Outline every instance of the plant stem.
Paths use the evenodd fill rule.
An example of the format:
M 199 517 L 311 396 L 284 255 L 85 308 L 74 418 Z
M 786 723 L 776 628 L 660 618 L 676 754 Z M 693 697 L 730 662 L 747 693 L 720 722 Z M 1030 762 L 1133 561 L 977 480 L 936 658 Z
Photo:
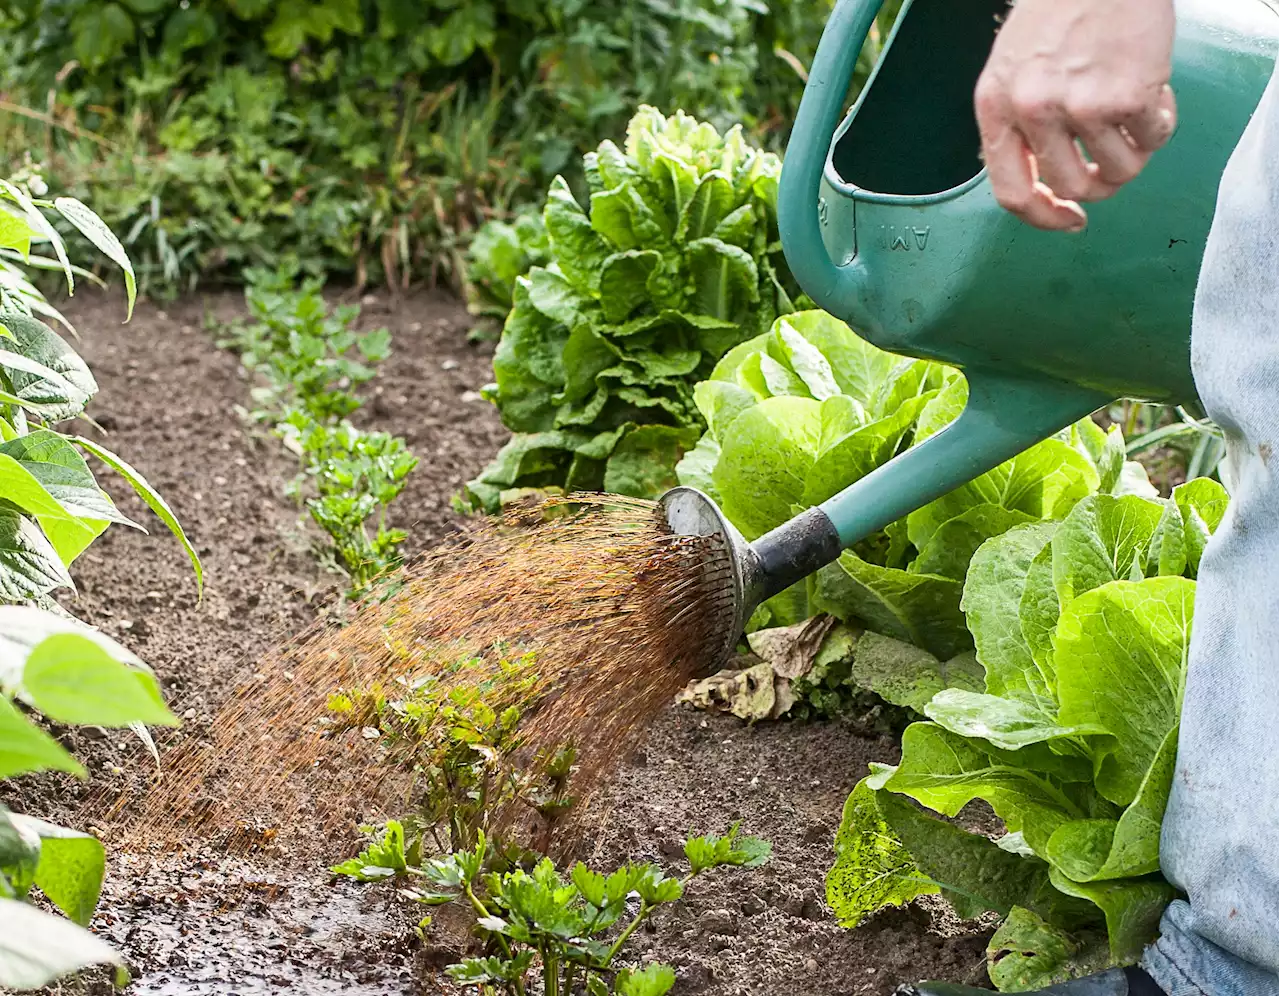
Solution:
M 619 936 L 611 947 L 604 961 L 606 967 L 610 964 L 622 946 L 638 926 L 649 914 L 653 907 L 642 900 L 641 906 L 635 917 Z

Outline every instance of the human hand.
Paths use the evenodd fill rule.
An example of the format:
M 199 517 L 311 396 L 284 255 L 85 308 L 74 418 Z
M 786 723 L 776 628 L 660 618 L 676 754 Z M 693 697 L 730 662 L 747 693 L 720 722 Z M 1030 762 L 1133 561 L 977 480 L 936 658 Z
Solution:
M 1026 222 L 1042 229 L 1080 231 L 1088 220 L 1080 203 L 1104 199 L 1138 175 L 1153 153 L 1167 141 L 1175 126 L 1175 103 L 1169 84 L 1175 23 L 1172 0 L 1016 0 L 1000 30 L 975 89 L 975 109 L 988 173 L 997 202 Z M 1077 138 L 1092 161 L 1080 154 Z

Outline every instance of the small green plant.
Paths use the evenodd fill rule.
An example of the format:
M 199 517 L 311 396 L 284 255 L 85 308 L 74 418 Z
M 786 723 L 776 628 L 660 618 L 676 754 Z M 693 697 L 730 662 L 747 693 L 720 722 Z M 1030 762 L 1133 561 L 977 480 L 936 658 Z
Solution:
M 352 328 L 360 313 L 356 306 L 329 309 L 321 294 L 322 281 L 310 277 L 296 286 L 297 265 L 287 263 L 274 271 L 253 270 L 246 296 L 254 321 L 230 326 L 217 343 L 238 353 L 246 366 L 266 382 L 250 391 L 256 408 L 246 414 L 251 421 L 270 424 L 300 461 L 300 473 L 286 488 L 290 497 L 303 502 L 314 522 L 328 534 L 332 545 L 322 551 L 322 558 L 349 577 L 351 594 L 359 595 L 401 563 L 399 548 L 407 533 L 387 525 L 388 507 L 401 492 L 418 461 L 407 449 L 402 438 L 382 432 L 361 430 L 345 418 L 361 406 L 354 388 L 375 376 L 374 366 L 389 356 L 390 334 L 385 327 L 361 333 Z
M 676 981 L 672 968 L 654 963 L 641 970 L 616 967 L 629 938 L 659 907 L 678 901 L 695 877 L 722 866 L 757 868 L 769 860 L 770 844 L 758 838 L 739 836 L 736 822 L 725 836 L 710 835 L 688 839 L 684 848 L 690 869 L 681 877 L 669 877 L 653 863 L 627 864 L 605 875 L 578 862 L 563 876 L 549 858 L 500 872 L 486 871 L 492 864 L 492 844 L 480 833 L 474 846 L 414 866 L 400 847 L 403 837 L 392 827 L 376 842 L 378 861 L 407 883 L 402 893 L 432 907 L 459 900 L 475 913 L 477 930 L 485 946 L 484 953 L 450 966 L 445 970 L 456 982 L 485 996 L 523 996 L 529 991 L 530 975 L 540 974 L 541 992 L 558 996 L 608 996 L 664 996 Z
M 328 716 L 335 729 L 377 730 L 391 762 L 416 773 L 417 809 L 405 822 L 408 832 L 407 848 L 414 860 L 472 848 L 482 834 L 487 834 L 495 854 L 507 862 L 521 852 L 506 835 L 516 809 L 538 814 L 542 851 L 557 819 L 573 805 L 567 788 L 575 756 L 571 744 L 530 758 L 518 723 L 542 686 L 532 651 L 518 656 L 464 657 L 426 677 L 399 681 L 395 687 L 340 691 L 329 699 Z M 364 854 L 333 869 L 360 879 L 368 856 Z
M 526 210 L 521 212 L 510 222 L 494 219 L 487 222 L 477 231 L 468 249 L 466 295 L 469 312 L 485 320 L 471 335 L 485 334 L 490 324 L 496 324 L 499 330 L 513 306 L 516 281 L 534 266 L 542 266 L 549 262 L 550 247 L 541 213 Z
M 402 438 L 383 432 L 363 432 L 344 419 L 336 424 L 321 423 L 305 410 L 295 409 L 276 427 L 289 449 L 300 454 L 304 469 L 285 489 L 294 499 L 311 490 L 314 494 L 303 501 L 313 520 L 331 536 L 333 563 L 347 574 L 355 591 L 361 591 L 402 563 L 398 548 L 408 534 L 387 524 L 387 508 L 401 492 L 418 461 L 407 449 Z
M 1228 496 L 1220 485 L 1203 477 L 1175 488 L 1169 500 L 1099 494 L 1082 499 L 1062 521 L 1020 524 L 980 545 L 966 575 L 962 605 L 985 673 L 985 687 L 941 689 L 921 709 L 929 719 L 906 728 L 897 766 L 875 764 L 847 801 L 826 892 L 841 923 L 854 927 L 873 911 L 940 891 L 964 918 L 992 910 L 1007 918 L 988 948 L 989 976 L 1002 992 L 1034 990 L 1107 965 L 1132 964 L 1156 934 L 1158 922 L 1175 889 L 1159 874 L 1160 827 L 1172 782 L 1198 566 L 1206 544 L 1225 513 Z M 1008 832 L 995 842 L 927 812 L 953 818 L 975 798 L 988 802 Z

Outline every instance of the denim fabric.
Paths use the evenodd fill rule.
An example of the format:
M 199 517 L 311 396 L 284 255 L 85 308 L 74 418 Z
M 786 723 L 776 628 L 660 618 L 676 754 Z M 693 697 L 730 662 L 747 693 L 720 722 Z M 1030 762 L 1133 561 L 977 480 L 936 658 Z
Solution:
M 1164 874 L 1188 896 L 1167 910 L 1160 939 L 1145 953 L 1144 968 L 1173 996 L 1277 996 L 1278 881 L 1277 802 L 1280 655 L 1278 651 L 1280 491 L 1277 484 L 1278 384 L 1277 175 L 1277 81 L 1274 75 L 1223 176 L 1196 297 L 1192 341 L 1193 371 L 1206 411 L 1225 432 L 1228 454 L 1223 474 L 1232 492 L 1229 510 L 1209 544 L 1200 567 L 1176 773 L 1163 828 L 1161 852 Z

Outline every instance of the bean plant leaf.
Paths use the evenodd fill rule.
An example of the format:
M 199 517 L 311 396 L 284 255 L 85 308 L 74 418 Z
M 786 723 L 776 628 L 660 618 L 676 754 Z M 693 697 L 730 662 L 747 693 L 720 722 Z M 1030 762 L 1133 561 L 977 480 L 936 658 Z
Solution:
M 39 989 L 60 977 L 96 965 L 111 964 L 123 967 L 123 960 L 107 943 L 77 924 L 17 900 L 0 899 L 0 985 L 10 989 L 23 990 Z
M 66 276 L 68 293 L 74 293 L 74 282 L 72 268 L 62 239 L 56 230 L 27 194 L 8 180 L 0 178 L 0 188 L 22 209 L 25 219 L 33 231 L 49 241 Z
M 125 276 L 127 299 L 127 310 L 126 321 L 131 317 L 136 297 L 136 280 L 131 262 L 123 246 L 111 230 L 94 211 L 76 198 L 60 197 L 54 200 L 55 209 L 96 247 L 121 268 Z
M 120 474 L 132 486 L 134 490 L 165 524 L 180 542 L 187 553 L 196 575 L 198 591 L 203 590 L 203 569 L 198 555 L 168 504 L 151 486 L 141 474 L 117 455 L 96 443 L 78 435 L 74 441 Z
M 52 422 L 78 417 L 89 399 L 97 393 L 98 386 L 86 364 L 62 338 L 37 319 L 14 311 L 0 312 L 0 322 L 13 333 L 17 344 L 15 350 L 0 352 L 0 366 L 9 371 L 10 389 L 14 395 L 42 406 Z
M 13 602 L 35 599 L 57 588 L 65 587 L 74 589 L 74 583 L 58 553 L 36 523 L 11 506 L 0 501 L 0 599 Z
M 156 679 L 148 671 L 132 668 L 117 660 L 97 643 L 79 634 L 67 632 L 51 635 L 32 648 L 24 669 L 22 683 L 33 704 L 45 715 L 59 722 L 70 724 L 91 724 L 110 727 L 126 727 L 133 723 L 177 725 L 177 720 L 164 704 Z
M 8 699 L 0 697 L 0 778 L 10 778 L 20 774 L 49 770 L 63 771 L 80 776 L 86 775 L 83 766 L 51 737 L 27 721 Z
M 87 926 L 98 901 L 105 872 L 105 849 L 97 838 L 32 817 L 19 814 L 10 814 L 11 821 L 22 830 L 39 838 L 41 842 L 39 860 L 33 881 L 49 899 L 70 918 L 83 926 Z

